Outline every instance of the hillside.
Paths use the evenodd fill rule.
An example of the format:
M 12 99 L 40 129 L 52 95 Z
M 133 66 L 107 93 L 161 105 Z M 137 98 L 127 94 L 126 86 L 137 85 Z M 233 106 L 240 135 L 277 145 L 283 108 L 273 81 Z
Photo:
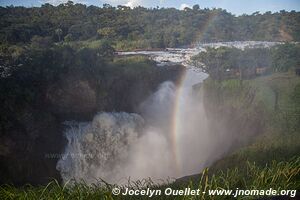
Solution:
M 196 5 L 191 9 L 178 10 L 174 8 L 155 8 L 149 9 L 141 7 L 132 8 L 124 6 L 112 7 L 106 3 L 102 8 L 94 6 L 87 6 L 83 4 L 75 4 L 70 1 L 67 3 L 54 6 L 49 4 L 45 4 L 40 7 L 24 8 L 26 7 L 0 7 L 0 40 L 2 44 L 14 44 L 21 45 L 38 42 L 46 45 L 50 43 L 57 42 L 72 43 L 80 41 L 85 41 L 108 40 L 112 42 L 117 50 L 136 49 L 144 49 L 188 46 L 200 42 L 233 41 L 261 40 L 262 41 L 300 41 L 299 31 L 299 23 L 300 13 L 295 11 L 287 12 L 283 10 L 279 12 L 275 13 L 268 12 L 261 14 L 257 12 L 249 15 L 236 16 L 222 9 L 203 9 Z

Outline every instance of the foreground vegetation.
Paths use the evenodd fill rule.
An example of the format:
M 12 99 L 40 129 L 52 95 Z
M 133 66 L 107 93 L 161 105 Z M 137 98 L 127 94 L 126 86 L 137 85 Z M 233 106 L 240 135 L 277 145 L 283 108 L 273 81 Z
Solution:
M 235 190 L 236 189 L 267 190 L 271 188 L 279 191 L 285 189 L 294 190 L 300 187 L 299 175 L 300 171 L 300 157 L 284 162 L 273 162 L 269 165 L 261 168 L 254 163 L 249 162 L 245 163 L 245 172 L 238 168 L 234 168 L 223 171 L 218 171 L 217 173 L 210 175 L 208 170 L 204 170 L 201 175 L 200 180 L 196 182 L 191 181 L 185 184 L 181 184 L 157 185 L 149 179 L 130 183 L 129 188 L 134 189 L 141 189 L 146 188 L 159 189 L 163 190 L 169 187 L 175 189 L 183 189 L 187 187 L 194 189 L 200 189 L 201 192 L 199 196 L 155 196 L 151 199 L 234 199 L 233 195 L 229 196 L 208 196 L 208 190 L 223 189 Z M 113 188 L 117 187 L 124 191 L 126 189 L 122 186 L 111 185 L 101 181 L 96 184 L 89 186 L 83 183 L 72 184 L 68 183 L 61 185 L 56 181 L 52 181 L 46 186 L 35 187 L 28 185 L 21 188 L 16 188 L 9 185 L 3 185 L 0 189 L 0 198 L 3 199 L 82 199 L 148 199 L 146 196 L 131 196 L 113 195 L 111 191 Z M 236 199 L 252 199 L 259 198 L 259 196 L 245 196 L 241 195 Z M 205 190 L 206 194 L 201 193 Z

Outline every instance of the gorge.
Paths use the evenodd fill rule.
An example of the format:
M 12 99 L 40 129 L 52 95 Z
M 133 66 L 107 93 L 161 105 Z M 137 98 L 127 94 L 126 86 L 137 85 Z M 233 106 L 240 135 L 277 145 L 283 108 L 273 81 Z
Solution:
M 137 113 L 115 112 L 101 112 L 95 115 L 91 122 L 68 122 L 68 127 L 65 132 L 68 143 L 62 157 L 58 162 L 56 167 L 65 182 L 72 180 L 79 181 L 83 180 L 87 183 L 95 183 L 100 178 L 111 183 L 123 183 L 128 181 L 141 179 L 149 177 L 154 180 L 169 179 L 174 179 L 184 176 L 199 173 L 203 168 L 208 166 L 236 147 L 235 141 L 242 139 L 247 142 L 247 138 L 258 133 L 259 129 L 247 135 L 239 135 L 238 129 L 232 132 L 232 128 L 225 127 L 227 122 L 219 123 L 214 119 L 208 117 L 206 113 L 212 111 L 205 108 L 203 97 L 206 93 L 200 84 L 209 76 L 190 64 L 189 63 L 190 57 L 200 52 L 205 51 L 204 47 L 210 46 L 217 48 L 224 45 L 243 49 L 256 47 L 265 48 L 278 44 L 271 42 L 239 42 L 206 44 L 193 49 L 167 49 L 167 51 L 149 51 L 119 52 L 119 56 L 146 55 L 158 63 L 157 68 L 171 67 L 175 64 L 183 64 L 187 69 L 181 76 L 177 84 L 170 81 L 162 82 L 157 90 L 138 105 Z M 227 118 L 223 113 L 219 113 L 220 117 Z

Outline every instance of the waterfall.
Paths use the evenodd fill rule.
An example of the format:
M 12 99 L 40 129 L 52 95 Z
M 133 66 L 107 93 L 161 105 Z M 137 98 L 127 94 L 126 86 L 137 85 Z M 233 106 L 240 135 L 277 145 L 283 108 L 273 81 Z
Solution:
M 194 93 L 189 81 L 191 81 L 188 74 L 186 79 L 189 84 L 183 84 L 178 88 L 171 82 L 165 82 L 161 84 L 157 91 L 141 104 L 142 116 L 134 113 L 98 113 L 90 123 L 72 123 L 66 131 L 65 135 L 68 141 L 64 155 L 57 164 L 57 168 L 60 172 L 64 181 L 72 179 L 79 181 L 83 180 L 88 183 L 93 183 L 100 179 L 115 183 L 126 182 L 129 177 L 133 180 L 150 177 L 153 179 L 163 179 L 174 178 L 185 175 L 199 172 L 207 158 L 202 155 L 207 155 L 208 145 L 207 138 L 203 139 L 205 135 L 206 127 L 205 114 L 204 109 L 198 95 Z
M 146 101 L 141 103 L 140 108 L 141 112 L 140 115 L 132 113 L 108 113 L 102 112 L 97 114 L 91 122 L 87 123 L 71 123 L 65 133 L 68 143 L 65 149 L 64 156 L 57 162 L 57 168 L 60 172 L 62 177 L 65 182 L 71 179 L 88 183 L 92 183 L 97 182 L 100 178 L 111 183 L 122 183 L 127 182 L 129 178 L 133 180 L 141 179 L 151 177 L 153 180 L 174 178 L 195 173 L 199 173 L 213 156 L 215 147 L 213 141 L 208 132 L 205 112 L 201 95 L 198 90 L 192 90 L 195 85 L 202 82 L 208 75 L 196 70 L 189 66 L 179 85 L 175 87 L 174 83 L 168 81 L 161 84 L 157 90 Z
M 61 173 L 63 180 L 67 181 L 74 178 L 77 182 L 83 180 L 89 183 L 95 182 L 97 177 L 98 178 L 113 180 L 113 177 L 118 177 L 122 170 L 122 164 L 127 162 L 127 157 L 129 152 L 129 148 L 137 142 L 139 133 L 142 129 L 144 121 L 141 116 L 136 114 L 122 113 L 99 113 L 94 118 L 92 122 L 88 123 L 75 123 L 69 126 L 71 127 L 64 133 L 68 141 L 64 156 L 58 161 L 57 168 Z
M 167 81 L 161 84 L 157 90 L 144 102 L 140 106 L 141 114 L 127 113 L 98 113 L 90 123 L 71 123 L 65 133 L 68 143 L 65 149 L 64 156 L 57 162 L 57 168 L 65 182 L 71 179 L 78 181 L 83 180 L 87 183 L 94 183 L 100 178 L 111 183 L 126 183 L 128 179 L 135 180 L 151 177 L 153 180 L 175 178 L 197 173 L 225 154 L 234 143 L 237 138 L 242 136 L 235 134 L 234 138 L 226 133 L 218 122 L 209 122 L 206 115 L 202 99 L 204 95 L 199 86 L 208 75 L 189 65 L 188 61 L 190 57 L 204 50 L 200 45 L 200 48 L 190 49 L 168 49 L 168 51 L 160 51 L 122 52 L 121 55 L 134 55 L 139 54 L 148 55 L 159 63 L 158 67 L 175 63 L 183 64 L 187 69 L 179 85 Z M 223 45 L 229 45 L 241 49 L 254 46 L 270 46 L 274 43 L 244 42 L 208 44 L 216 48 Z M 218 127 L 218 132 L 213 132 L 209 127 L 209 123 Z
M 87 183 L 95 183 L 99 178 L 111 182 L 126 182 L 130 176 L 131 179 L 138 179 L 150 177 L 158 179 L 173 177 L 175 172 L 172 172 L 173 164 L 167 129 L 163 127 L 162 121 L 171 117 L 168 113 L 172 110 L 170 102 L 174 99 L 176 88 L 174 84 L 170 82 L 166 82 L 161 84 L 157 91 L 144 102 L 141 106 L 145 111 L 145 117 L 149 124 L 145 124 L 145 120 L 142 116 L 132 113 L 107 113 L 103 112 L 96 115 L 91 123 L 71 123 L 65 133 L 68 143 L 63 156 L 57 163 L 57 168 L 60 172 L 62 177 L 65 182 L 72 179 L 79 181 L 84 181 Z

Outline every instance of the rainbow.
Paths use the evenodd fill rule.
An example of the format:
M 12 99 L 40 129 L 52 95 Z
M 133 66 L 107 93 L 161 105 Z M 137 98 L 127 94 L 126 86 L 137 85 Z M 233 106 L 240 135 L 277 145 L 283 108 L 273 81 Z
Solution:
M 177 88 L 175 98 L 172 121 L 171 126 L 171 132 L 170 137 L 172 152 L 173 159 L 175 167 L 175 174 L 177 177 L 181 175 L 182 169 L 182 165 L 180 151 L 179 139 L 181 130 L 182 130 L 182 120 L 181 116 L 183 116 L 182 114 L 181 105 L 183 105 L 183 101 L 184 99 L 182 98 L 183 94 L 183 85 L 185 84 L 187 76 L 185 71 L 180 78 L 179 82 L 177 84 Z M 208 19 L 205 22 L 203 26 L 197 39 L 197 41 L 201 41 L 202 38 L 203 40 L 203 35 L 208 31 L 209 27 L 216 19 L 218 15 L 217 12 L 213 12 L 215 13 L 209 15 Z
M 179 140 L 181 125 L 181 120 L 180 116 L 182 116 L 181 113 L 180 105 L 182 104 L 182 100 L 181 96 L 182 96 L 183 87 L 182 87 L 186 79 L 186 70 L 182 75 L 178 83 L 177 89 L 176 91 L 176 95 L 173 112 L 173 116 L 171 126 L 171 136 L 170 134 L 171 139 L 172 151 L 173 160 L 175 165 L 175 175 L 178 176 L 181 174 L 180 149 L 178 142 Z
M 203 27 L 201 29 L 200 33 L 197 38 L 196 41 L 200 41 L 204 38 L 203 37 L 208 30 L 210 25 L 217 19 L 218 13 L 219 12 L 213 12 L 211 15 L 210 13 L 208 17 L 204 22 Z

